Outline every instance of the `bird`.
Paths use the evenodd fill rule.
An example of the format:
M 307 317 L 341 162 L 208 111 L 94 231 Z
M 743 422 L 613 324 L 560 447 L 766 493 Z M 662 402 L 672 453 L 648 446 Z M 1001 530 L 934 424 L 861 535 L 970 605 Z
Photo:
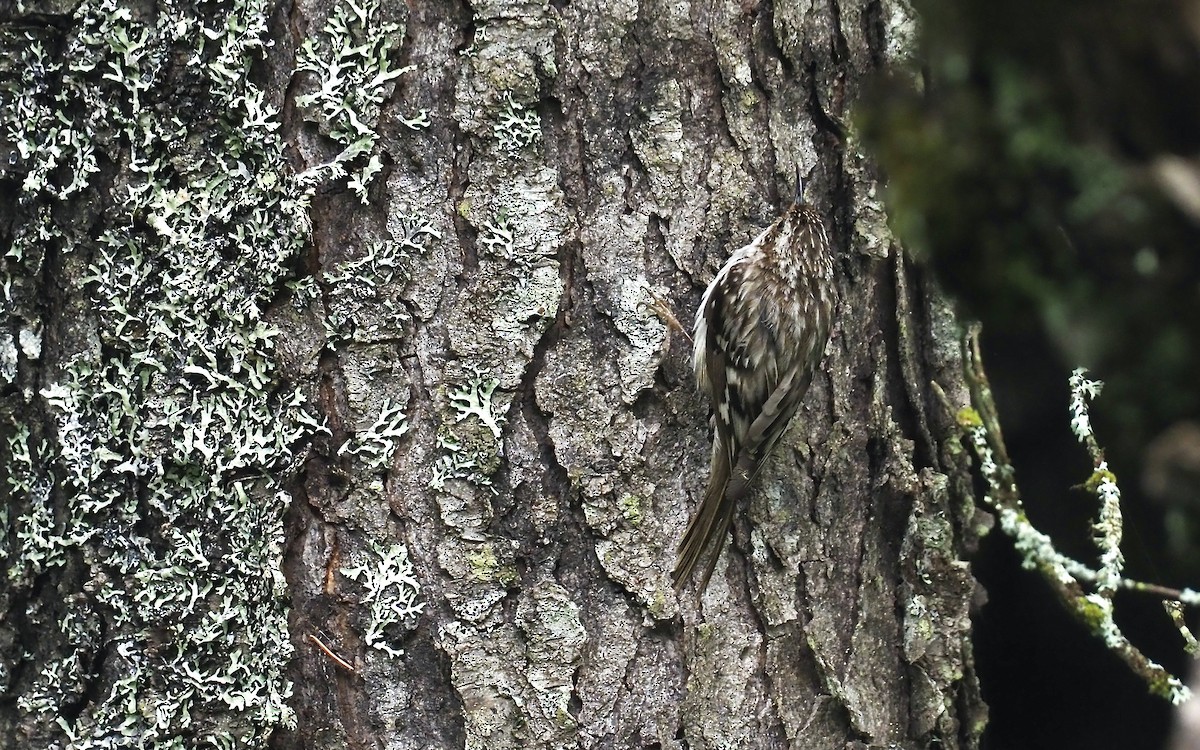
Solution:
M 795 199 L 779 218 L 752 241 L 732 254 L 706 289 L 696 313 L 693 330 L 693 365 L 699 390 L 707 393 L 712 403 L 712 451 L 707 489 L 677 548 L 677 560 L 671 576 L 678 592 L 703 561 L 700 591 L 706 589 L 727 537 L 735 514 L 799 406 L 822 359 L 838 299 L 834 252 L 821 214 L 804 200 L 802 180 L 797 166 Z

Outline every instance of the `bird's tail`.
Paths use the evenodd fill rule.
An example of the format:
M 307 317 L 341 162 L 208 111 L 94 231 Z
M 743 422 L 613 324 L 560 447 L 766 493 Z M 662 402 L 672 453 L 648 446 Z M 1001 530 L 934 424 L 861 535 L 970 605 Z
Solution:
M 721 449 L 714 451 L 709 487 L 702 502 L 692 519 L 678 548 L 677 563 L 671 575 L 676 591 L 680 589 L 707 553 L 708 558 L 701 581 L 700 592 L 706 588 L 717 563 L 727 537 L 736 508 L 748 496 L 752 485 L 764 465 L 763 457 L 756 451 L 739 451 L 738 460 L 730 470 L 731 458 Z M 767 446 L 768 452 L 778 438 L 778 434 Z
M 717 563 L 730 527 L 736 504 L 736 493 L 730 492 L 731 486 L 730 459 L 724 450 L 715 450 L 710 475 L 710 482 L 703 500 L 693 516 L 678 547 L 676 565 L 671 575 L 676 590 L 680 590 L 707 554 L 707 559 L 701 581 L 700 592 L 706 588 Z M 732 482 L 744 488 L 745 482 Z

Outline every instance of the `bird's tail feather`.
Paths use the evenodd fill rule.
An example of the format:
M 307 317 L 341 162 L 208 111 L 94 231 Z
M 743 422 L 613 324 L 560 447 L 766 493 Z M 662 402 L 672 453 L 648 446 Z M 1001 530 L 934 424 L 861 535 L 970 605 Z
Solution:
M 720 556 L 737 506 L 749 493 L 750 488 L 763 467 L 763 461 L 758 457 L 742 451 L 735 467 L 730 472 L 728 459 L 718 454 L 714 460 L 720 464 L 713 467 L 710 484 L 703 500 L 692 519 L 678 547 L 677 563 L 671 575 L 676 591 L 681 588 L 707 554 L 707 560 L 700 583 L 700 592 L 706 588 Z
M 727 496 L 728 472 L 721 478 L 714 476 L 702 501 L 692 518 L 678 548 L 677 563 L 671 575 L 676 589 L 680 590 L 707 554 L 707 559 L 701 585 L 701 591 L 706 587 L 718 559 L 733 516 L 734 506 Z
M 676 590 L 680 590 L 701 562 L 705 563 L 699 591 L 705 590 L 712 575 L 727 537 L 734 513 L 740 499 L 746 495 L 752 478 L 739 471 L 731 471 L 732 457 L 718 445 L 714 447 L 709 486 L 702 501 L 692 518 L 678 548 L 676 565 L 671 575 Z

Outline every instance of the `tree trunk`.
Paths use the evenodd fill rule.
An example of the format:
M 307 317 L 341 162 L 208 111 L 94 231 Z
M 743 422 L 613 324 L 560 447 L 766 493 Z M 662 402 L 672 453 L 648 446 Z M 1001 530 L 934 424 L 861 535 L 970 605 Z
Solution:
M 7 503 L 3 554 L 8 584 L 0 595 L 0 732 L 17 746 L 367 748 L 688 747 L 976 747 L 985 717 L 968 643 L 974 583 L 964 557 L 977 533 L 966 463 L 930 381 L 965 405 L 954 316 L 891 239 L 877 195 L 880 178 L 843 132 L 865 78 L 907 51 L 913 22 L 904 3 L 461 3 L 299 2 L 279 9 L 256 0 L 119 5 L 116 0 L 42 1 L 17 9 L 0 40 L 15 87 L 3 95 L 10 132 L 0 186 L 6 325 L 0 335 Z M 840 305 L 822 369 L 746 507 L 707 591 L 674 593 L 668 576 L 677 543 L 708 478 L 708 405 L 693 386 L 689 342 L 651 309 L 656 295 L 686 324 L 718 266 L 782 210 L 797 165 L 840 250 Z

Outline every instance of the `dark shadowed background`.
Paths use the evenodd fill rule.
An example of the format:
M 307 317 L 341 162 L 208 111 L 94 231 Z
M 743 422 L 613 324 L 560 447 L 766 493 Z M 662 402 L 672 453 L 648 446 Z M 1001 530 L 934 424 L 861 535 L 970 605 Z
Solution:
M 1200 101 L 1188 92 L 1200 91 L 1200 5 L 1193 3 L 956 2 L 925 0 L 914 3 L 923 22 L 923 70 L 881 82 L 862 111 L 860 123 L 887 172 L 892 221 L 912 252 L 934 267 L 965 313 L 982 321 L 984 355 L 1029 516 L 1066 552 L 1091 563 L 1096 558 L 1089 527 L 1097 506 L 1088 493 L 1071 489 L 1091 472 L 1090 460 L 1069 431 L 1067 375 L 1084 365 L 1107 386 L 1092 410 L 1098 437 L 1123 489 L 1127 575 L 1175 587 L 1195 586 L 1200 575 L 1196 546 L 1198 362 L 1200 327 Z M 1162 748 L 1170 728 L 1171 710 L 1069 617 L 1033 573 L 1022 571 L 1007 539 L 993 532 L 974 563 L 989 600 L 977 616 L 977 659 L 992 718 L 985 745 L 990 748 Z M 1148 596 L 1120 595 L 1116 618 L 1134 643 L 1177 674 L 1187 672 L 1182 643 L 1157 602 Z

